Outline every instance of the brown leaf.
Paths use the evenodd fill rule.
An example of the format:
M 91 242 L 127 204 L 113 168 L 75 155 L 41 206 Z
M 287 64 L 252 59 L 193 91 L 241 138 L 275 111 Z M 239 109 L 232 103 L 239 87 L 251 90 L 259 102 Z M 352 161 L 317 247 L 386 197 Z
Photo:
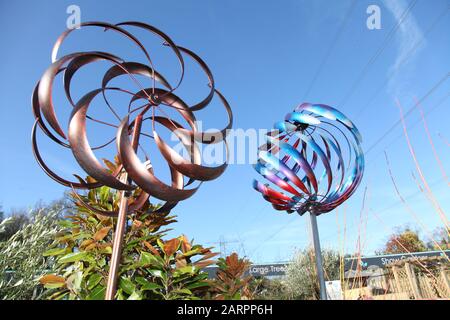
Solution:
M 176 261 L 176 268 L 181 268 L 186 266 L 187 264 L 186 258 L 185 260 L 182 255 L 178 255 L 180 256 L 177 256 Z
M 117 154 L 115 157 L 114 155 L 114 161 L 116 166 L 119 166 L 121 163 L 119 158 Z
M 102 228 L 95 233 L 93 237 L 95 239 L 93 240 L 99 241 L 103 240 L 107 235 L 111 228 L 112 227 L 108 226 Z
M 76 220 L 84 223 L 88 222 L 85 219 L 79 216 L 73 215 L 69 215 L 65 216 L 65 218 L 73 220 Z
M 206 253 L 200 260 L 206 260 L 218 255 L 220 253 L 208 252 L 210 253 Z
M 143 224 L 144 223 L 138 220 L 133 220 L 132 226 L 132 230 L 135 230 L 140 228 L 140 226 L 141 228 Z
M 191 250 L 192 249 L 192 245 L 191 244 L 185 235 L 183 235 L 180 237 L 181 243 L 182 252 L 185 253 Z
M 88 246 L 94 242 L 94 240 L 92 239 L 86 239 L 88 240 L 84 240 L 80 245 L 80 249 L 82 249 Z
M 95 214 L 95 217 L 100 221 L 102 225 L 107 226 L 113 225 L 112 224 L 112 218 L 110 217 L 98 214 Z
M 160 254 L 157 249 L 153 246 L 147 241 L 143 241 L 144 245 L 155 255 L 160 256 Z
M 178 250 L 180 244 L 180 240 L 178 238 L 174 238 L 165 242 L 164 247 L 164 251 L 166 255 L 166 256 L 170 256 Z
M 42 284 L 52 284 L 61 283 L 65 283 L 65 278 L 60 276 L 49 274 L 50 275 L 45 275 L 40 278 L 39 281 Z
M 93 242 L 92 244 L 88 245 L 85 249 L 85 251 L 89 251 L 97 247 L 97 243 Z
M 239 262 L 238 255 L 236 253 L 232 253 L 230 256 L 226 257 L 226 264 L 232 269 L 238 266 Z
M 204 261 L 199 261 L 195 263 L 194 262 L 194 266 L 198 267 L 199 268 L 203 268 L 207 266 L 215 263 L 215 261 L 211 260 L 202 260 Z
M 107 159 L 102 159 L 105 164 L 111 172 L 114 172 L 116 168 L 116 167 L 112 162 Z

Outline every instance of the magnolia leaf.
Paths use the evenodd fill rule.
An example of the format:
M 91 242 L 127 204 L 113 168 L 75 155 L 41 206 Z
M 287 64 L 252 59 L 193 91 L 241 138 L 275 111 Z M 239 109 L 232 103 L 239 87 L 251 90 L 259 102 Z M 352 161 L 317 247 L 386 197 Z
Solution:
M 148 266 L 153 265 L 159 267 L 163 267 L 164 262 L 160 260 L 162 259 L 161 258 L 151 254 L 147 252 L 142 252 L 140 256 L 139 265 L 142 266 Z
M 108 226 L 102 228 L 95 233 L 93 237 L 95 239 L 93 240 L 99 241 L 103 240 L 107 235 L 111 228 L 112 227 Z
M 130 279 L 123 276 L 120 279 L 119 283 L 119 287 L 126 293 L 131 295 L 132 294 L 135 292 L 136 288 L 136 287 Z
M 72 291 L 79 292 L 81 288 L 81 283 L 83 278 L 83 274 L 82 271 L 77 271 L 67 278 L 67 287 Z
M 168 277 L 166 273 L 161 271 L 162 270 L 153 269 L 151 269 L 147 271 L 152 275 L 152 276 L 160 278 L 164 281 L 167 281 L 167 277 Z
M 157 238 L 159 239 L 156 239 L 157 243 L 161 250 L 164 250 L 164 243 L 160 240 L 162 239 Z
M 97 243 L 94 242 L 92 243 L 85 248 L 85 251 L 89 251 L 96 248 L 97 247 Z
M 110 188 L 106 186 L 101 186 L 103 187 L 99 188 L 100 201 L 104 204 L 109 200 L 110 194 Z
M 177 289 L 172 291 L 172 293 L 180 293 L 189 295 L 193 295 L 192 294 L 191 290 L 190 290 L 186 288 L 180 288 L 182 289 Z
M 193 266 L 191 265 L 189 266 L 182 267 L 180 268 L 175 270 L 174 274 L 178 275 L 190 273 L 194 273 L 196 270 L 197 269 Z
M 201 252 L 201 249 L 197 248 L 190 250 L 183 253 L 183 256 L 187 257 L 198 254 Z
M 203 268 L 207 266 L 215 263 L 215 261 L 211 260 L 201 260 L 203 261 L 199 261 L 193 264 L 198 268 Z
M 87 286 L 89 290 L 92 290 L 102 279 L 103 278 L 101 274 L 97 273 L 95 273 L 90 276 L 87 282 Z
M 92 239 L 87 239 L 85 240 L 81 243 L 79 247 L 81 248 L 79 249 L 82 249 L 92 244 L 93 242 L 94 244 L 94 240 Z
M 111 245 L 109 245 L 102 247 L 103 248 L 99 251 L 102 253 L 108 254 L 108 255 L 112 254 L 112 249 Z
M 200 260 L 206 260 L 218 255 L 219 253 L 214 252 L 210 252 L 205 254 L 204 255 Z
M 195 282 L 186 286 L 187 289 L 193 289 L 203 287 L 208 287 L 212 285 L 208 282 L 204 281 L 198 281 L 200 282 Z
M 140 285 L 141 283 L 141 291 L 152 290 L 159 289 L 163 289 L 161 288 L 163 287 L 156 283 L 153 283 L 147 280 L 143 277 L 137 277 L 136 280 Z
M 62 220 L 61 220 L 57 222 L 61 227 L 69 229 L 74 227 L 75 225 L 72 221 L 68 220 L 64 220 L 66 219 Z
M 183 257 L 184 256 L 177 256 L 175 264 L 176 264 L 176 268 L 181 268 L 186 266 L 187 264 L 186 258 L 185 260 Z
M 160 255 L 157 249 L 153 246 L 147 241 L 143 241 L 143 244 L 155 255 L 160 256 Z
M 67 263 L 79 261 L 91 261 L 94 259 L 86 252 L 77 252 L 73 253 L 70 253 L 62 257 L 57 261 L 60 263 Z
M 49 250 L 48 250 L 43 253 L 43 256 L 54 256 L 59 255 L 65 253 L 67 249 L 65 248 L 54 248 Z
M 140 293 L 136 291 L 134 291 L 128 298 L 127 300 L 142 300 L 142 297 Z
M 180 237 L 181 243 L 182 252 L 185 253 L 191 250 L 192 246 L 185 235 L 183 235 Z
M 163 249 L 167 257 L 169 257 L 173 255 L 178 249 L 180 245 L 180 239 L 176 238 L 175 238 L 165 242 L 164 247 Z
M 136 230 L 140 228 L 141 226 L 142 228 L 143 222 L 138 220 L 133 220 L 132 225 L 132 230 Z
M 65 286 L 65 278 L 63 277 L 51 274 L 47 275 L 45 275 L 40 278 L 39 281 L 42 284 L 47 288 L 51 289 L 52 288 L 58 288 L 64 286 Z
M 105 158 L 102 159 L 105 164 L 111 172 L 114 172 L 116 168 L 116 167 L 112 162 L 107 159 L 103 159 Z
M 104 300 L 105 297 L 106 287 L 99 285 L 92 290 L 87 298 L 87 300 Z

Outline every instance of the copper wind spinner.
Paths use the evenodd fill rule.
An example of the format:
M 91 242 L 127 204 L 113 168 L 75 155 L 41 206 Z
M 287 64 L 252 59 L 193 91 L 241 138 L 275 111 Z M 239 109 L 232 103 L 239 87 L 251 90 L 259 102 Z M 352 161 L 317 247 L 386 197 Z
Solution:
M 80 27 L 98 27 L 116 32 L 125 37 L 141 50 L 147 61 L 143 63 L 128 61 L 107 52 L 95 51 L 73 53 L 57 58 L 58 51 L 64 40 L 74 29 L 68 29 L 57 39 L 52 52 L 52 64 L 48 67 L 35 87 L 32 97 L 32 108 L 35 120 L 32 130 L 32 147 L 36 160 L 43 170 L 54 180 L 62 185 L 76 189 L 91 189 L 104 186 L 123 191 L 119 211 L 104 211 L 84 203 L 90 210 L 103 215 L 118 216 L 106 295 L 107 299 L 114 299 L 122 241 L 126 226 L 126 215 L 141 208 L 151 195 L 165 202 L 157 211 L 169 211 L 180 201 L 191 197 L 198 188 L 190 186 L 196 181 L 209 181 L 218 177 L 226 170 L 227 163 L 214 167 L 203 166 L 199 144 L 224 143 L 226 148 L 226 131 L 232 127 L 233 118 L 231 108 L 222 94 L 216 89 L 212 73 L 203 60 L 190 50 L 176 45 L 167 35 L 154 27 L 140 22 L 125 22 L 114 24 L 99 22 L 80 23 Z M 61 146 L 71 150 L 75 159 L 88 176 L 93 178 L 96 182 L 89 182 L 76 175 L 77 181 L 70 181 L 60 176 L 47 166 L 38 149 L 36 133 L 39 127 L 49 138 Z M 122 27 L 131 27 L 142 28 L 163 40 L 163 45 L 169 47 L 178 59 L 181 71 L 179 81 L 173 86 L 154 68 L 150 55 L 141 42 L 131 33 Z M 183 81 L 185 65 L 183 56 L 188 56 L 199 65 L 209 79 L 209 94 L 201 101 L 190 106 L 174 93 Z M 172 180 L 170 185 L 163 182 L 156 175 L 147 158 L 144 163 L 137 155 L 140 135 L 147 135 L 141 131 L 143 123 L 151 120 L 153 131 L 153 139 L 159 151 L 169 166 Z M 108 61 L 112 65 L 103 75 L 100 87 L 86 93 L 77 101 L 73 101 L 71 93 L 71 80 L 78 71 L 87 65 L 99 61 Z M 209 133 L 199 131 L 194 113 L 208 106 L 216 94 L 219 98 L 228 115 L 228 124 L 223 130 Z M 63 130 L 57 118 L 52 98 L 53 82 L 60 73 L 63 78 L 64 93 L 72 108 L 67 131 Z M 86 124 L 88 120 L 117 128 L 117 135 L 101 146 L 91 147 L 86 130 Z M 88 115 L 89 104 L 98 96 L 102 96 L 106 106 L 118 120 L 118 124 L 111 124 Z M 113 172 L 104 167 L 95 156 L 94 151 L 101 149 L 115 143 L 120 166 Z M 175 135 L 186 150 L 189 160 L 182 156 L 166 143 L 155 130 L 155 122 L 169 130 Z M 107 90 L 119 92 L 130 96 L 126 114 L 122 119 L 112 106 L 106 95 Z M 108 85 L 112 80 L 124 74 L 138 87 L 136 92 Z M 173 108 L 185 120 L 188 126 L 184 127 L 165 113 L 163 108 Z M 136 201 L 128 206 L 127 192 L 140 187 L 142 191 Z M 134 75 L 150 78 L 152 84 L 151 88 L 144 88 Z M 142 101 L 143 105 L 133 108 L 132 103 Z

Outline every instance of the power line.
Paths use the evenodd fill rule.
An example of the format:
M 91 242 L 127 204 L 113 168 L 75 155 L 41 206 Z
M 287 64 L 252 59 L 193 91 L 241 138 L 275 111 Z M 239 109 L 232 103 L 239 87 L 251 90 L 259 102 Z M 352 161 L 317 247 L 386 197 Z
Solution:
M 224 240 L 226 239 L 222 236 L 220 236 L 219 239 L 219 241 L 211 242 L 206 242 L 206 244 L 219 244 L 220 255 L 222 258 L 227 256 L 227 251 L 226 249 L 228 244 L 235 243 L 239 243 L 239 240 L 235 239 L 231 240 Z
M 404 55 L 403 59 L 396 63 L 396 69 L 397 69 L 410 59 L 411 55 L 417 50 L 424 41 L 426 37 L 434 28 L 443 17 L 449 13 L 450 7 L 446 7 L 448 8 L 442 12 L 427 29 L 424 33 L 420 40 L 416 42 L 414 46 Z M 387 78 L 382 84 L 367 101 L 355 116 L 355 119 L 359 118 L 364 111 L 375 101 L 375 99 L 379 94 L 387 85 L 392 78 L 397 74 L 392 70 Z
M 345 15 L 344 19 L 341 24 L 333 40 L 324 57 L 319 66 L 310 83 L 304 95 L 304 97 L 303 101 L 307 101 L 306 100 L 308 96 L 323 68 L 325 64 L 328 60 L 334 48 L 342 34 L 347 24 L 348 20 L 349 17 L 353 10 L 355 6 L 356 0 L 353 0 L 348 10 Z
M 339 104 L 342 109 L 350 97 L 354 94 L 355 90 L 364 78 L 366 75 L 368 70 L 371 66 L 378 58 L 381 55 L 400 26 L 411 11 L 413 7 L 417 4 L 417 0 L 413 0 L 405 10 L 397 22 L 389 32 L 387 36 L 381 45 L 376 52 L 369 60 L 364 67 L 356 80 L 355 80 L 350 89 Z
M 259 244 L 251 253 L 250 256 L 251 257 L 266 243 L 282 231 L 294 221 L 294 219 L 290 219 L 287 223 L 281 226 L 281 228 L 280 228 L 270 235 L 265 239 L 261 242 Z
M 447 80 L 450 75 L 450 73 L 447 72 L 429 91 L 418 101 L 405 113 L 404 118 L 405 119 L 413 112 L 415 108 L 425 100 L 443 83 Z M 367 155 L 387 136 L 401 123 L 401 119 L 399 119 L 378 139 L 369 147 L 365 153 Z
M 390 205 L 378 211 L 378 215 L 379 214 L 387 212 L 391 209 L 397 207 L 402 204 L 402 200 L 400 200 L 390 204 Z M 422 192 L 423 191 L 419 190 L 412 193 L 405 197 L 403 198 L 406 200 L 410 200 L 415 198 L 421 195 Z M 441 184 L 446 179 L 442 178 L 441 178 L 436 180 L 430 184 L 430 188 Z M 347 231 L 352 229 L 356 227 L 355 226 L 354 224 L 349 227 L 345 227 Z M 322 238 L 323 239 L 329 239 L 337 233 L 332 234 Z M 371 219 L 369 216 L 366 223 Z
M 449 92 L 435 105 L 431 108 L 426 111 L 424 115 L 428 115 L 431 113 L 444 103 L 449 96 L 450 96 L 450 92 Z M 386 149 L 390 147 L 396 141 L 403 136 L 403 133 L 401 133 L 398 135 L 388 143 L 388 145 Z M 377 157 L 382 154 L 383 151 L 379 151 L 376 155 L 372 157 L 371 161 L 367 162 L 366 167 L 370 164 L 374 162 Z M 411 126 L 410 124 L 410 128 L 414 128 L 416 125 L 420 123 L 421 119 L 419 117 Z

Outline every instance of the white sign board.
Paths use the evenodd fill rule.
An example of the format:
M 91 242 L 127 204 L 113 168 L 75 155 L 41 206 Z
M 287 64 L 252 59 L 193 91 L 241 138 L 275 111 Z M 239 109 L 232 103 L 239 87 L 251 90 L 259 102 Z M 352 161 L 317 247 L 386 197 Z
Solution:
M 326 281 L 326 291 L 328 300 L 343 300 L 342 289 L 340 280 L 335 280 L 333 281 Z

